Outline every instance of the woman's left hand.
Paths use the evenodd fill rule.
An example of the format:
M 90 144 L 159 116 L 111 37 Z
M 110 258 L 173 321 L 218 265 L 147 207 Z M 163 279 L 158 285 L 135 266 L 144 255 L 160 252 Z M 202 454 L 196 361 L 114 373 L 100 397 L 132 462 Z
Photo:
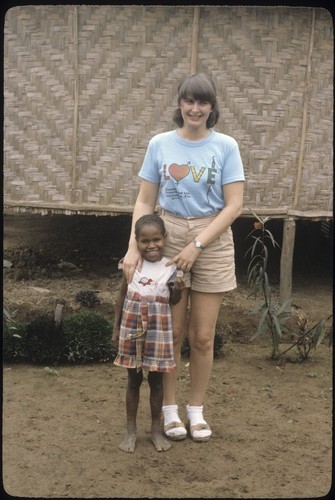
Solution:
M 166 265 L 168 266 L 174 263 L 176 264 L 177 268 L 185 272 L 190 271 L 195 261 L 199 254 L 200 254 L 201 250 L 196 248 L 193 242 L 192 242 L 183 249 L 183 250 L 174 257 L 169 260 Z

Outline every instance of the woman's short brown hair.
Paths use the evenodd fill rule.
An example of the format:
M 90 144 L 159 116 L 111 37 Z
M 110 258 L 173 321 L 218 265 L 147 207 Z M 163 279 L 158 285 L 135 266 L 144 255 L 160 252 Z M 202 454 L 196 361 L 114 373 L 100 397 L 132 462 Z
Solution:
M 180 106 L 181 99 L 192 98 L 196 100 L 210 102 L 212 109 L 206 123 L 207 128 L 211 128 L 217 123 L 219 116 L 219 110 L 216 95 L 216 89 L 214 83 L 208 76 L 203 73 L 194 73 L 194 74 L 187 76 L 178 88 L 178 96 L 177 101 Z M 182 128 L 184 121 L 179 107 L 175 111 L 173 117 L 173 121 L 180 127 Z

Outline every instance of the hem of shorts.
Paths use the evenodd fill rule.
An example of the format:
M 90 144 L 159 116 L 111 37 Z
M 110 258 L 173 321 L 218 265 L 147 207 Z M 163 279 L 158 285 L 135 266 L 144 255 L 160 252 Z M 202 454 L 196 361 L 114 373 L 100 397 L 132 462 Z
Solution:
M 172 373 L 176 371 L 176 367 L 162 368 L 149 367 L 141 365 L 142 366 L 127 366 L 120 364 L 115 364 L 115 365 L 123 368 L 130 369 L 143 370 L 149 372 L 168 373 Z
M 198 292 L 207 293 L 221 293 L 231 291 L 237 288 L 237 287 L 236 283 L 235 285 L 228 285 L 225 287 L 220 286 L 222 287 L 216 289 L 211 286 L 210 290 L 206 290 L 200 289 L 195 286 L 192 286 L 191 284 L 191 290 Z
M 176 364 L 174 363 L 173 365 L 165 366 L 149 365 L 145 364 L 137 365 L 136 362 L 129 362 L 127 359 L 127 363 L 123 363 L 120 359 L 116 358 L 113 363 L 116 366 L 123 367 L 121 368 L 138 369 L 136 370 L 142 369 L 146 371 L 153 372 L 158 372 L 167 373 L 174 372 L 176 369 Z

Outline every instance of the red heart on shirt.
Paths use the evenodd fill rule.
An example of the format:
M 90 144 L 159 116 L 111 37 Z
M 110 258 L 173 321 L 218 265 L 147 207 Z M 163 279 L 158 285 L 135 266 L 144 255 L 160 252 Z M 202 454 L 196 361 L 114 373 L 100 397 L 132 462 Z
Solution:
M 184 164 L 178 164 L 174 163 L 169 166 L 169 172 L 170 174 L 177 182 L 184 178 L 189 174 L 190 168 L 188 165 Z

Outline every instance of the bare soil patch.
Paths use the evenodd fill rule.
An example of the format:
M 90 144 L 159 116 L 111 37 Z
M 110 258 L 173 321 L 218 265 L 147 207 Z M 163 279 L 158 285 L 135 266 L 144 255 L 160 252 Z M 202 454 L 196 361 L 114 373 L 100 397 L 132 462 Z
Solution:
M 69 498 L 314 498 L 326 495 L 331 487 L 332 465 L 332 350 L 326 338 L 305 363 L 297 363 L 293 352 L 278 365 L 268 359 L 271 349 L 270 340 L 266 336 L 250 343 L 258 322 L 258 316 L 251 313 L 258 303 L 249 296 L 244 270 L 238 269 L 238 289 L 226 294 L 221 308 L 219 328 L 225 335 L 221 357 L 216 357 L 205 407 L 205 415 L 213 430 L 213 438 L 207 443 L 194 443 L 189 439 L 173 444 L 169 452 L 157 453 L 150 441 L 150 420 L 147 383 L 143 383 L 138 421 L 138 443 L 134 454 L 128 454 L 117 449 L 125 430 L 125 404 L 126 372 L 110 363 L 75 366 L 56 366 L 51 374 L 44 366 L 29 364 L 3 364 L 3 487 L 8 494 L 18 497 Z M 57 302 L 64 304 L 64 315 L 86 308 L 74 298 L 80 290 L 94 290 L 101 301 L 91 309 L 112 317 L 120 278 L 116 264 L 126 249 L 130 222 L 128 216 L 114 217 L 43 216 L 28 214 L 5 214 L 3 257 L 13 265 L 4 269 L 4 297 L 11 310 L 17 310 L 17 319 L 28 321 L 40 313 L 52 313 Z M 293 278 L 293 303 L 306 314 L 311 325 L 332 314 L 332 276 L 328 271 L 315 273 L 307 267 Z M 183 418 L 189 389 L 188 362 L 185 358 L 180 375 L 178 398 Z M 278 283 L 273 283 L 274 294 L 278 293 Z

